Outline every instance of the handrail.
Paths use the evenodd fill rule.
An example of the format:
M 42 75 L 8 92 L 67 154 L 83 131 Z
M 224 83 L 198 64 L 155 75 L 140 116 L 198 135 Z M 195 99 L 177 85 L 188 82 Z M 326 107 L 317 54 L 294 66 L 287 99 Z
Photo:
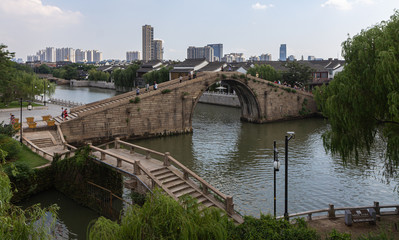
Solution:
M 336 216 L 336 212 L 339 211 L 349 210 L 356 209 L 354 210 L 362 209 L 373 208 L 375 209 L 377 214 L 380 214 L 380 209 L 387 208 L 396 208 L 396 214 L 399 214 L 399 204 L 397 205 L 379 205 L 379 202 L 374 202 L 374 206 L 363 206 L 349 207 L 345 207 L 335 208 L 333 204 L 329 204 L 329 208 L 325 209 L 320 209 L 302 212 L 291 214 L 289 214 L 289 217 L 297 217 L 301 216 L 308 215 L 308 220 L 312 220 L 312 214 L 317 213 L 328 212 L 327 217 L 330 218 L 335 218 Z M 283 216 L 278 216 L 277 219 L 281 219 L 285 217 Z
M 146 154 L 151 153 L 155 154 L 164 158 L 164 165 L 167 166 L 171 164 L 169 163 L 172 163 L 182 169 L 185 179 L 189 175 L 191 176 L 202 184 L 202 186 L 212 191 L 224 200 L 225 202 L 230 200 L 226 200 L 233 198 L 224 194 L 207 182 L 202 178 L 182 164 L 174 158 L 167 153 L 164 154 L 153 150 L 142 147 L 137 145 L 122 141 L 118 138 L 116 138 L 115 142 L 118 143 L 128 146 L 146 151 L 148 153 Z M 229 207 L 225 206 L 227 210 Z
M 127 175 L 133 176 L 134 177 L 141 182 L 142 185 L 145 186 L 146 189 L 152 193 L 153 193 L 151 189 L 139 178 L 134 174 L 126 171 L 122 169 L 118 169 L 118 171 L 122 172 Z M 90 156 L 92 159 L 106 165 L 111 167 L 114 168 L 115 168 L 114 166 L 103 161 L 93 156 Z
M 135 168 L 139 168 L 139 171 L 143 171 L 146 175 L 150 177 L 153 182 L 154 182 L 166 192 L 176 200 L 178 200 L 170 190 L 163 186 L 163 184 L 150 172 L 145 168 L 143 167 L 139 161 L 135 161 L 133 162 L 129 159 L 125 157 L 102 149 L 91 145 L 92 144 L 89 144 L 90 148 L 96 151 L 98 151 L 102 154 L 109 155 L 117 159 L 117 161 L 120 160 L 133 165 Z
M 46 155 L 51 156 L 49 157 L 54 158 L 54 155 L 45 151 L 41 149 L 33 143 L 28 140 L 28 139 L 23 136 L 22 135 L 22 140 L 25 141 L 26 145 L 30 145 L 28 146 L 32 151 L 32 148 L 35 149 L 36 153 L 40 152 L 44 153 L 43 154 L 44 159 Z

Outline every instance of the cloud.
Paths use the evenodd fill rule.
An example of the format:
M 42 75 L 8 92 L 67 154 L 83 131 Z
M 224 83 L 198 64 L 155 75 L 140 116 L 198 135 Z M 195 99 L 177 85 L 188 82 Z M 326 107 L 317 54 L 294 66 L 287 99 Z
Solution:
M 268 4 L 262 4 L 258 2 L 257 3 L 252 5 L 252 8 L 256 10 L 263 10 L 267 8 L 273 7 L 275 5 L 271 4 L 267 5 Z
M 331 7 L 335 8 L 339 10 L 350 10 L 352 9 L 354 5 L 359 5 L 357 4 L 363 5 L 367 4 L 368 5 L 373 4 L 375 0 L 351 0 L 353 1 L 345 0 L 329 0 L 327 1 L 320 6 L 325 7 Z
M 22 21 L 31 26 L 37 25 L 39 22 L 43 25 L 49 26 L 58 26 L 66 24 L 75 24 L 79 23 L 82 17 L 81 13 L 77 11 L 66 11 L 56 6 L 48 5 L 43 4 L 41 0 L 0 0 L 0 13 L 7 16 L 7 18 L 12 18 L 17 20 Z

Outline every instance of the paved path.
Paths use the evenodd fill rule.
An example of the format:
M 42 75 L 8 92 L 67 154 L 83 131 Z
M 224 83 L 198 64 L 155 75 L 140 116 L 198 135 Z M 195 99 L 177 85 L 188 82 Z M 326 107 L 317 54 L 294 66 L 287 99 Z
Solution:
M 23 116 L 22 122 L 26 122 L 26 117 L 34 117 L 35 121 L 37 121 L 42 120 L 42 116 L 49 115 L 53 117 L 60 115 L 62 110 L 61 109 L 63 106 L 52 104 L 50 104 L 46 103 L 46 106 L 37 107 L 33 107 L 32 111 L 25 108 L 21 108 L 23 109 L 22 114 L 22 118 Z M 9 124 L 10 120 L 10 114 L 14 114 L 15 118 L 20 118 L 20 108 L 15 108 L 11 109 L 0 109 L 0 122 L 4 121 L 5 124 Z M 68 113 L 70 109 L 68 107 Z

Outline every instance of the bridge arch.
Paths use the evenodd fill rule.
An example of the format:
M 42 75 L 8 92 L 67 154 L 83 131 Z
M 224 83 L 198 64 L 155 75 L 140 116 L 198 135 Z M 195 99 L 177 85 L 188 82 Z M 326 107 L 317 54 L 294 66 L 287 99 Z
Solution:
M 239 80 L 238 78 L 227 77 L 221 80 L 230 86 L 235 92 L 240 103 L 241 109 L 241 120 L 252 122 L 260 122 L 258 121 L 261 117 L 261 110 L 259 102 L 257 98 L 257 94 L 244 82 Z M 190 124 L 192 123 L 192 119 L 194 112 L 196 106 L 199 100 L 203 93 L 202 91 L 195 99 L 194 105 L 191 111 L 190 118 Z M 205 83 L 210 86 L 220 81 L 220 78 L 211 78 Z

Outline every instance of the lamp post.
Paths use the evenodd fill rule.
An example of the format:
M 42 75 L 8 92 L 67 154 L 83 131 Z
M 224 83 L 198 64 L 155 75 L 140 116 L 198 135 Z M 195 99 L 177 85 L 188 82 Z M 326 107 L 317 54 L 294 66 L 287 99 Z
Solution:
M 22 145 L 22 136 L 23 132 L 22 121 L 22 104 L 23 100 L 22 98 L 18 99 L 20 100 L 20 142 Z M 31 102 L 28 102 L 27 108 L 28 110 L 32 110 L 32 106 Z
M 273 162 L 274 170 L 274 218 L 276 218 L 276 172 L 279 171 L 280 165 L 280 163 L 278 159 L 278 151 L 276 147 L 276 141 L 274 141 L 274 150 L 273 148 L 274 154 L 274 164 Z
M 285 207 L 284 218 L 287 220 L 289 220 L 288 209 L 288 143 L 294 136 L 295 138 L 295 132 L 287 132 L 287 134 L 285 137 Z
M 45 80 L 43 84 L 44 88 L 43 90 L 44 92 L 43 100 L 44 102 L 44 106 L 46 106 L 45 94 L 46 90 L 46 84 Z M 48 88 L 51 86 L 48 84 L 47 87 Z

